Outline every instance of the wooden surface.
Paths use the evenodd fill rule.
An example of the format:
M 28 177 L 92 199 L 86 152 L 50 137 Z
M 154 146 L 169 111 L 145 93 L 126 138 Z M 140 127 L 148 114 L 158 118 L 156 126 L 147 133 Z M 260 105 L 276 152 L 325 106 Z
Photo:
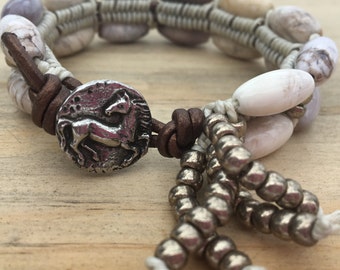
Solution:
M 174 184 L 174 178 L 178 170 L 178 161 L 160 157 L 153 148 L 150 153 L 131 168 L 108 175 L 92 175 L 78 169 L 68 161 L 59 149 L 56 138 L 46 134 L 32 124 L 29 117 L 16 109 L 7 94 L 6 83 L 10 70 L 1 60 L 0 68 L 0 269 L 65 269 L 144 269 L 144 259 L 153 254 L 156 245 L 169 234 L 175 223 L 172 212 L 167 202 L 168 191 Z M 173 109 L 180 107 L 199 107 L 213 100 L 228 98 L 237 86 L 256 75 L 264 72 L 262 61 L 242 62 L 227 58 L 217 51 L 211 43 L 197 48 L 183 48 L 174 46 L 152 30 L 151 34 L 134 45 L 110 45 L 97 38 L 86 51 L 71 58 L 62 59 L 63 65 L 73 72 L 82 82 L 98 79 L 112 79 L 126 83 L 140 90 L 148 101 L 154 117 L 167 122 Z M 320 115 L 308 131 L 297 134 L 280 150 L 263 160 L 267 168 L 276 170 L 285 176 L 299 180 L 303 187 L 317 194 L 325 212 L 330 212 L 340 208 L 339 194 L 340 156 L 340 73 L 339 68 L 330 81 L 322 86 L 322 107 Z M 255 231 L 246 231 L 233 221 L 219 231 L 232 237 L 238 245 L 239 249 L 249 254 L 255 264 L 265 266 L 269 269 L 321 270 L 340 269 L 340 236 L 333 236 L 308 249 L 289 242 L 283 242 L 270 235 L 263 235 Z M 323 26 L 325 35 L 330 36 L 340 45 L 339 3 L 334 0 L 315 1 L 303 0 L 286 1 L 280 0 L 274 4 L 294 4 L 306 9 L 319 19 Z M 190 260 L 187 269 L 208 269 L 203 260 Z M 0 1 L 1 8 L 5 1 Z

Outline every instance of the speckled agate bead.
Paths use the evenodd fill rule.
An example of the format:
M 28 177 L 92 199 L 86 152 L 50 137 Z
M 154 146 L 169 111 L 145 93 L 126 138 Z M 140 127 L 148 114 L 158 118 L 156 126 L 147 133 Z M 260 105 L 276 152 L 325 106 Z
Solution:
M 322 83 L 328 79 L 332 74 L 336 66 L 338 59 L 338 51 L 336 45 L 333 40 L 326 37 L 318 37 L 311 40 L 305 44 L 301 50 L 299 55 L 296 61 L 296 68 L 302 70 L 306 71 L 312 75 L 317 85 Z
M 100 25 L 98 31 L 99 36 L 109 42 L 114 43 L 130 43 L 135 41 L 141 38 L 147 34 L 149 30 L 149 26 L 144 24 L 140 25 L 132 25 L 112 23 L 107 23 Z
M 1 13 L 1 17 L 3 17 L 10 14 L 23 16 L 24 17 L 29 20 L 34 24 L 37 25 L 41 20 L 43 15 L 44 9 L 41 0 L 9 0 L 4 6 Z
M 308 41 L 311 35 L 316 34 L 322 34 L 321 26 L 318 21 L 307 12 L 300 8 L 293 6 L 282 6 L 276 8 L 272 10 L 267 14 L 266 21 L 267 25 L 277 34 L 282 37 L 292 42 L 304 43 Z
M 210 35 L 202 32 L 201 31 L 191 30 L 184 30 L 173 27 L 162 25 L 158 25 L 157 27 L 160 34 L 161 34 L 168 39 L 174 43 L 180 45 L 189 46 L 193 46 L 202 44 L 208 41 Z M 211 2 L 211 0 L 182 0 L 184 1 L 178 0 L 166 0 L 163 2 L 172 2 L 194 4 L 205 4 Z

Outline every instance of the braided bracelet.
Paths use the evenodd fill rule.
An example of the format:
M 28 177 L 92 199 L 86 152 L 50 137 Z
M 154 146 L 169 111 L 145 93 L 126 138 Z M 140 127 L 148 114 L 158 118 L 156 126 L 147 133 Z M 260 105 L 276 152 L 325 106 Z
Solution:
M 299 244 L 309 246 L 340 229 L 340 211 L 324 215 L 314 194 L 302 188 L 297 181 L 285 178 L 276 172 L 266 170 L 257 159 L 267 155 L 281 147 L 290 137 L 295 129 L 304 128 L 317 116 L 319 105 L 318 85 L 330 78 L 339 54 L 333 41 L 321 35 L 321 28 L 318 22 L 306 12 L 296 7 L 273 7 L 270 1 L 219 1 L 199 0 L 177 1 L 137 0 L 67 1 L 45 0 L 45 8 L 39 0 L 11 0 L 4 7 L 0 24 L 3 50 L 12 72 L 8 82 L 9 92 L 18 107 L 31 115 L 33 122 L 50 134 L 56 134 L 61 147 L 78 166 L 93 172 L 108 172 L 130 166 L 147 152 L 148 147 L 156 147 L 163 156 L 180 158 L 181 169 L 176 178 L 176 186 L 170 190 L 169 199 L 179 221 L 168 238 L 159 244 L 153 257 L 147 259 L 149 269 L 180 269 L 184 267 L 190 253 L 205 257 L 212 268 L 254 270 L 263 268 L 254 266 L 247 255 L 238 250 L 231 239 L 216 232 L 217 227 L 227 224 L 233 214 L 243 224 L 264 233 L 270 233 L 284 240 L 292 240 Z M 151 117 L 149 107 L 141 94 L 131 87 L 115 81 L 101 80 L 82 84 L 58 62 L 55 56 L 71 55 L 85 48 L 91 42 L 97 30 L 100 37 L 112 42 L 124 43 L 135 41 L 147 34 L 151 27 L 156 27 L 161 34 L 178 44 L 192 46 L 206 42 L 211 36 L 215 45 L 229 56 L 244 59 L 264 58 L 271 71 L 256 77 L 240 86 L 229 99 L 210 103 L 201 109 L 175 109 L 170 122 L 165 124 Z M 199 200 L 197 194 L 203 187 L 204 171 L 208 182 L 203 200 Z M 259 199 L 253 197 L 255 192 Z

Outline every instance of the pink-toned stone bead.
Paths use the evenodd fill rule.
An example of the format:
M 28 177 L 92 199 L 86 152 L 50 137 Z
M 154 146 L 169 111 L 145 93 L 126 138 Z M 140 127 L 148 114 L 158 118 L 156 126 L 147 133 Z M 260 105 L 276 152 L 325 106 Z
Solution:
M 234 93 L 232 97 L 235 108 L 241 114 L 249 116 L 266 116 L 280 113 L 292 108 L 301 103 L 311 96 L 315 88 L 315 84 L 312 76 L 308 73 L 300 70 L 288 69 L 280 69 L 262 74 L 242 84 Z
M 75 33 L 64 36 L 57 40 L 54 45 L 53 50 L 54 54 L 58 57 L 62 57 L 74 54 L 84 49 L 93 39 L 95 35 L 95 30 L 92 28 L 87 28 L 80 30 Z
M 10 14 L 23 16 L 29 20 L 36 25 L 41 21 L 43 15 L 44 9 L 41 0 L 9 0 L 4 6 L 1 13 L 1 17 L 3 17 Z
M 158 25 L 158 31 L 165 37 L 174 43 L 180 45 L 189 46 L 193 46 L 202 44 L 208 41 L 210 35 L 206 33 L 198 31 L 192 30 L 186 30 L 178 29 L 173 27 L 162 25 Z M 212 0 L 170 0 L 164 2 L 176 2 L 184 4 L 184 3 L 193 4 L 205 4 L 211 2 Z
M 256 50 L 255 49 L 244 46 L 230 39 L 218 36 L 214 36 L 213 35 L 212 40 L 215 46 L 224 53 L 229 56 L 235 58 L 247 60 L 249 59 L 253 59 L 261 57 L 261 54 Z
M 32 22 L 25 18 L 21 16 L 17 15 L 13 15 L 9 14 L 2 18 L 0 22 L 0 37 L 4 32 L 9 32 L 13 33 L 17 36 L 21 43 L 25 48 L 28 53 L 32 58 L 37 57 L 42 59 L 44 57 L 46 50 L 44 41 L 43 41 L 39 32 L 37 28 Z M 16 66 L 15 62 L 9 54 L 8 50 L 5 47 L 3 43 L 0 44 L 5 55 L 7 64 L 11 66 Z
M 296 61 L 296 68 L 305 71 L 309 73 L 313 76 L 316 83 L 318 85 L 322 83 L 328 79 L 332 74 L 336 66 L 338 59 L 338 50 L 336 45 L 333 40 L 326 37 L 318 37 L 311 40 L 304 45 Z
M 108 24 L 104 24 L 99 27 L 99 36 L 109 42 L 114 43 L 128 43 L 133 42 L 139 39 L 147 34 L 149 30 L 149 26 L 144 24 L 140 25 L 130 25 L 124 24 L 110 23 L 106 23 Z
M 51 11 L 53 11 L 67 8 L 77 4 L 79 4 L 86 1 L 82 0 L 44 0 L 44 4 L 47 9 Z
M 273 8 L 273 4 L 271 0 L 219 0 L 218 5 L 218 7 L 228 12 L 238 16 L 252 18 L 264 17 L 269 10 Z
M 316 118 L 318 115 L 320 110 L 321 104 L 320 91 L 317 87 L 314 91 L 313 96 L 311 100 L 308 104 L 304 105 L 306 110 L 304 116 L 300 118 L 294 130 L 295 131 L 301 131 L 309 127 Z
M 266 18 L 266 23 L 275 33 L 284 38 L 292 42 L 296 42 L 303 43 L 307 42 L 312 34 L 322 34 L 321 26 L 318 21 L 307 12 L 300 8 L 293 6 L 281 6 L 269 12 Z
M 261 117 L 251 119 L 247 124 L 247 131 L 245 137 L 244 147 L 250 151 L 254 160 L 265 156 L 275 151 L 284 145 L 292 135 L 294 126 L 292 121 L 286 116 L 281 114 L 271 116 Z

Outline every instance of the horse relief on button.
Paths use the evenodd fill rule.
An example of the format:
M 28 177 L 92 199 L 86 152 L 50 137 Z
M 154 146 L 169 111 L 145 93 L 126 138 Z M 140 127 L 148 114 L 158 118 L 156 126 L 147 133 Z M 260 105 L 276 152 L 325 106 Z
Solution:
M 162 156 L 180 158 L 180 170 L 168 198 L 178 220 L 176 227 L 157 247 L 153 257 L 147 258 L 146 265 L 151 270 L 182 269 L 186 264 L 191 253 L 205 258 L 211 267 L 223 270 L 258 270 L 263 268 L 254 265 L 249 257 L 237 248 L 232 239 L 217 233 L 217 226 L 225 226 L 233 216 L 246 227 L 306 246 L 314 245 L 320 240 L 340 230 L 340 210 L 325 216 L 316 195 L 302 188 L 299 183 L 276 172 L 267 170 L 258 159 L 275 151 L 285 144 L 295 131 L 305 128 L 316 118 L 320 109 L 320 86 L 331 77 L 338 59 L 338 49 L 331 39 L 323 36 L 320 23 L 306 11 L 294 6 L 275 7 L 270 0 L 104 0 L 44 0 L 11 0 L 4 6 L 0 23 L 1 43 L 6 63 L 12 68 L 7 89 L 18 108 L 32 116 L 32 121 L 51 135 L 57 135 L 60 146 L 77 166 L 93 172 L 110 172 L 130 166 L 147 153 L 149 147 L 157 148 Z M 84 49 L 96 35 L 112 43 L 124 43 L 133 42 L 146 35 L 152 27 L 175 44 L 193 46 L 202 44 L 211 38 L 215 46 L 228 56 L 244 60 L 250 60 L 262 57 L 269 71 L 240 85 L 229 99 L 213 101 L 199 108 L 175 109 L 168 123 L 163 123 L 152 117 L 147 103 L 140 92 L 122 83 L 111 80 L 97 80 L 83 84 L 55 58 L 71 55 Z M 196 194 L 205 188 L 204 197 Z
M 123 84 L 113 81 L 93 81 L 77 88 L 65 101 L 62 105 L 57 115 L 56 127 L 56 131 L 61 147 L 80 167 L 84 167 L 91 171 L 101 172 L 105 172 L 126 167 L 133 163 L 146 153 L 151 135 L 151 116 L 149 108 L 143 97 L 135 90 Z

